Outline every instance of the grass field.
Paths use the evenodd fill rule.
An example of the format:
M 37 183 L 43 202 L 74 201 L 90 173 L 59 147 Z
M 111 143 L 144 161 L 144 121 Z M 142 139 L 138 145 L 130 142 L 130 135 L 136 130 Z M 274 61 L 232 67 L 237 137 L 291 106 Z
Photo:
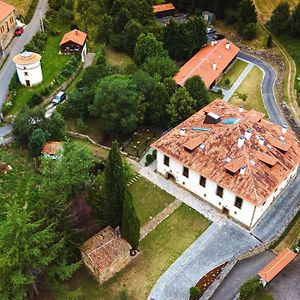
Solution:
M 123 52 L 118 51 L 109 46 L 106 46 L 105 49 L 105 53 L 106 61 L 108 65 L 124 67 L 126 67 L 129 65 L 134 63 L 133 59 L 130 56 Z
M 246 101 L 241 100 L 237 95 L 235 95 L 231 98 L 229 102 L 233 104 L 239 105 L 243 105 L 245 109 L 249 109 L 248 110 L 252 109 L 265 113 L 267 117 L 267 113 L 263 103 L 261 91 L 261 84 L 263 76 L 262 72 L 259 68 L 254 66 L 251 70 L 247 76 L 238 88 L 237 91 L 238 93 L 245 94 L 248 96 Z
M 81 287 L 82 293 L 81 300 L 99 299 L 120 299 L 118 297 L 120 290 L 124 289 L 128 290 L 129 300 L 141 300 L 146 299 L 150 291 L 159 277 L 182 253 L 209 225 L 209 222 L 202 216 L 192 209 L 183 204 L 179 208 L 144 239 L 142 241 L 140 245 L 140 255 L 125 269 L 105 284 L 99 285 L 84 268 L 75 274 L 69 284 L 74 288 Z
M 237 59 L 232 65 L 228 71 L 224 74 L 218 84 L 220 86 L 228 89 L 231 88 L 234 83 L 246 67 L 248 64 L 245 62 L 239 59 Z M 228 84 L 225 83 L 226 79 L 230 79 L 230 83 Z
M 130 190 L 132 194 L 133 198 L 134 206 L 142 227 L 150 220 L 150 218 L 155 216 L 172 202 L 176 199 L 175 198 L 149 181 L 142 177 L 135 182 L 130 186 Z
M 61 34 L 58 36 L 49 36 L 44 52 L 42 54 L 42 58 L 41 65 L 42 63 L 43 80 L 42 84 L 35 87 L 20 87 L 17 92 L 17 96 L 14 102 L 14 105 L 11 112 L 13 114 L 17 114 L 24 106 L 29 100 L 34 93 L 38 93 L 45 87 L 49 85 L 53 79 L 55 79 L 62 70 L 67 62 L 70 60 L 70 56 L 62 55 L 58 55 L 59 48 L 59 44 L 62 37 L 66 30 L 62 30 Z

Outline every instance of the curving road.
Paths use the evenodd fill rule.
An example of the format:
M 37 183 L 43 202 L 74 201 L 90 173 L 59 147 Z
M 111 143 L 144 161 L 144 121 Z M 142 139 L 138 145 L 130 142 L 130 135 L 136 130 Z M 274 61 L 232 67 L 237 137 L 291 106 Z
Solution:
M 32 19 L 28 25 L 25 28 L 23 35 L 19 37 L 15 37 L 9 46 L 5 51 L 5 53 L 9 53 L 9 57 L 4 65 L 0 71 L 0 112 L 4 102 L 7 96 L 9 84 L 14 73 L 16 68 L 13 62 L 12 63 L 12 58 L 23 50 L 25 45 L 30 42 L 33 36 L 39 31 L 40 25 L 40 18 L 44 17 L 46 12 L 48 8 L 48 0 L 39 0 L 36 10 Z M 0 127 L 0 137 L 8 134 L 11 130 L 11 126 L 7 126 L 3 127 Z
M 263 61 L 257 58 L 243 52 L 240 52 L 237 57 L 241 59 L 254 64 L 262 70 L 264 74 L 262 85 L 261 87 L 263 99 L 264 104 L 269 115 L 269 119 L 273 122 L 282 125 L 286 124 L 286 123 L 278 107 L 274 94 L 274 86 L 276 78 L 276 73 L 274 69 L 270 65 Z

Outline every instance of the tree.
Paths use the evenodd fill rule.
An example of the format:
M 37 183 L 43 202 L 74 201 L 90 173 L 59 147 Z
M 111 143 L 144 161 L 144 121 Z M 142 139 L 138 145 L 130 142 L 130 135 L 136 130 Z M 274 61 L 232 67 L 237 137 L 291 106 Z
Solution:
M 189 291 L 190 293 L 190 297 L 192 300 L 196 300 L 199 299 L 199 298 L 201 294 L 201 292 L 199 288 L 197 287 L 193 287 L 195 286 L 191 287 Z
M 122 226 L 122 222 L 123 204 L 125 199 L 126 185 L 124 170 L 120 153 L 119 146 L 118 142 L 114 141 L 111 149 L 109 153 L 104 172 L 105 176 L 104 183 L 105 194 L 109 204 L 109 211 L 108 220 L 110 225 L 114 227 Z
M 196 100 L 197 109 L 199 109 L 205 106 L 209 103 L 209 99 L 208 92 L 202 79 L 200 76 L 194 76 L 190 78 L 185 82 L 185 87 L 191 96 L 192 97 Z
M 153 91 L 151 98 L 151 99 L 148 104 L 148 108 L 146 112 L 146 118 L 149 122 L 155 126 L 160 126 L 164 127 L 167 126 L 168 122 L 168 115 L 166 111 L 166 108 L 169 103 L 170 98 L 166 89 L 163 83 L 158 83 Z
M 34 130 L 30 137 L 28 147 L 33 157 L 37 157 L 41 154 L 41 150 L 42 150 L 47 138 L 47 135 L 42 129 L 38 128 Z
M 51 139 L 54 140 L 63 140 L 66 138 L 67 132 L 67 126 L 65 121 L 61 114 L 58 112 L 54 112 L 54 113 L 50 118 L 45 120 L 45 125 L 44 123 L 43 128 L 48 132 Z
M 247 40 L 251 40 L 255 38 L 257 29 L 257 27 L 256 23 L 249 23 L 245 25 L 245 27 L 242 32 L 243 37 Z
M 290 7 L 288 3 L 289 2 L 280 2 L 274 10 L 273 9 L 272 15 L 268 23 L 267 22 L 268 27 L 272 30 L 273 33 L 278 34 L 284 33 L 287 32 L 288 28 L 288 20 L 290 16 Z
M 166 77 L 168 78 L 165 78 L 163 82 L 167 92 L 170 98 L 173 94 L 174 94 L 177 89 L 177 84 L 175 80 L 171 77 Z
M 132 200 L 132 197 L 128 189 L 125 194 L 125 197 L 123 207 L 122 221 L 122 225 L 121 229 L 122 235 L 130 244 L 133 250 L 137 250 L 138 248 L 140 236 L 140 223 L 135 211 Z
M 243 0 L 239 3 L 238 8 L 238 22 L 239 28 L 243 33 L 245 26 L 247 26 L 249 24 L 256 24 L 257 22 L 257 12 L 256 14 L 255 6 L 252 0 Z
M 136 87 L 132 82 L 132 80 L 124 75 L 112 75 L 101 80 L 96 88 L 95 99 L 93 104 L 89 108 L 90 113 L 94 116 L 98 118 L 101 129 L 106 132 L 118 134 L 119 133 L 125 133 L 132 132 L 143 117 L 143 113 L 141 113 L 141 107 L 142 105 Z
M 137 21 L 133 19 L 131 19 L 126 25 L 124 29 L 124 50 L 128 52 L 129 54 L 133 54 L 138 37 L 145 31 L 145 28 Z
M 171 126 L 175 126 L 189 117 L 196 111 L 196 100 L 191 97 L 188 92 L 185 88 L 179 88 L 181 89 L 177 90 L 171 98 L 170 103 L 167 107 L 167 111 L 169 115 L 170 119 L 170 124 Z
M 290 25 L 290 32 L 296 37 L 300 37 L 300 2 L 299 2 L 292 13 L 290 17 L 289 23 Z
M 106 42 L 108 41 L 108 37 L 111 35 L 112 29 L 112 18 L 110 15 L 104 14 L 101 19 L 100 22 L 98 29 L 98 36 L 100 40 L 104 40 L 104 42 Z
M 272 35 L 270 34 L 268 37 L 266 46 L 268 47 L 266 48 L 272 48 L 273 43 L 272 39 Z
M 240 289 L 240 299 L 243 300 L 248 299 L 256 295 L 263 287 L 258 278 L 257 277 L 255 278 L 250 279 L 243 284 Z
M 143 66 L 143 69 L 151 75 L 151 76 L 156 77 L 161 81 L 168 77 L 174 76 L 178 69 L 174 61 L 173 61 L 167 56 L 156 56 L 154 57 L 148 57 L 145 62 Z
M 143 64 L 145 61 L 147 57 L 160 56 L 166 56 L 167 52 L 163 49 L 163 43 L 157 40 L 153 34 L 151 33 L 147 33 L 149 34 L 142 34 L 138 37 L 136 45 L 134 51 L 134 57 L 135 61 L 139 64 Z
M 32 291 L 38 295 L 38 283 L 44 280 L 44 284 L 50 286 L 56 292 L 60 292 L 60 296 L 67 296 L 66 291 L 60 283 L 70 277 L 80 264 L 67 265 L 63 260 L 64 240 L 62 239 L 56 240 L 56 234 L 51 226 L 45 226 L 44 219 L 35 220 L 32 213 L 26 208 L 13 202 L 6 205 L 6 211 L 1 213 L 0 232 L 0 290 L 2 299 L 23 299 L 28 297 Z M 75 293 L 71 292 L 72 296 L 78 295 L 78 290 Z

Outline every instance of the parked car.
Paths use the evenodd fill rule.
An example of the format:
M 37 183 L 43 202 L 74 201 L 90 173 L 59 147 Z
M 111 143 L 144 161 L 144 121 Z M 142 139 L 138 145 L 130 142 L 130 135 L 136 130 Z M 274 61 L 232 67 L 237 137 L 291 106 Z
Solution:
M 208 27 L 207 30 L 206 28 L 207 34 L 211 34 L 216 33 L 216 29 L 215 28 L 211 26 L 212 27 Z
M 225 38 L 226 37 L 222 34 L 217 34 L 213 36 L 213 39 L 216 40 L 221 40 Z
M 15 34 L 17 36 L 21 36 L 24 32 L 24 28 L 22 27 L 18 27 L 17 29 L 16 27 Z
M 55 96 L 55 97 L 52 101 L 53 105 L 56 105 L 62 102 L 66 99 L 67 96 L 66 96 L 65 92 L 61 91 Z

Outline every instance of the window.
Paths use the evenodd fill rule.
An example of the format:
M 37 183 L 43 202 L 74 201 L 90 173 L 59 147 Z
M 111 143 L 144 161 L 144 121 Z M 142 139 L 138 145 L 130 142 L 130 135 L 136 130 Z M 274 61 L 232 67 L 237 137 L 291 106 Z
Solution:
M 236 195 L 235 204 L 234 203 L 235 207 L 239 208 L 240 209 L 241 209 L 243 200 L 241 198 L 237 196 Z
M 217 186 L 216 194 L 220 197 L 222 198 L 223 196 L 223 188 L 219 186 Z
M 183 167 L 183 176 L 187 177 L 188 179 L 189 175 L 189 169 L 187 167 Z
M 27 76 L 28 76 L 28 72 L 24 72 L 24 75 Z
M 202 187 L 206 187 L 206 178 L 200 175 L 200 184 Z
M 164 158 L 164 165 L 169 166 L 169 159 L 170 161 L 169 157 L 165 155 Z

